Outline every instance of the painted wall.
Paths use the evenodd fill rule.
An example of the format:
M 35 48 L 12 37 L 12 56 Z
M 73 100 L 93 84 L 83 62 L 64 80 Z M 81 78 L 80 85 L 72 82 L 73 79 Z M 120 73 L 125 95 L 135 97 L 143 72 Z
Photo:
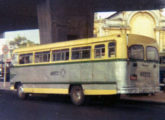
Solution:
M 151 37 L 157 40 L 157 42 L 159 45 L 160 52 L 161 52 L 165 51 L 165 16 L 162 15 L 162 10 L 151 10 L 149 11 L 126 11 L 120 12 L 116 14 L 105 19 L 95 21 L 94 24 L 94 32 L 95 36 L 102 36 L 109 35 L 117 33 L 127 33 L 144 35 L 150 37 Z

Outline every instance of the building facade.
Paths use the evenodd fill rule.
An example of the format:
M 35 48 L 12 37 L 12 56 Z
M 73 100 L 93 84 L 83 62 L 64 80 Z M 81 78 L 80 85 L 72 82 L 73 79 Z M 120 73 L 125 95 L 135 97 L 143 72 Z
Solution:
M 151 10 L 149 11 L 124 11 L 115 13 L 109 17 L 105 19 L 95 19 L 94 28 L 94 35 L 97 36 L 104 36 L 113 34 L 118 33 L 123 33 L 138 34 L 147 36 L 156 39 L 159 45 L 160 52 L 161 52 L 165 51 L 165 15 L 163 15 L 163 10 Z

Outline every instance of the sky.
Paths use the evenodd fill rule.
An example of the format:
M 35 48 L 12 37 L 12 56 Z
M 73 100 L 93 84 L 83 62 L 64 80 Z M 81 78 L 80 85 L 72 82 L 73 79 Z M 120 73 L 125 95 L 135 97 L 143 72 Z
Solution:
M 2 54 L 2 48 L 4 45 L 8 45 L 10 41 L 13 41 L 17 36 L 26 37 L 27 39 L 32 41 L 36 43 L 40 43 L 39 30 L 37 29 L 33 29 L 31 30 L 23 30 L 13 31 L 9 31 L 4 33 L 4 38 L 1 38 L 0 41 L 0 54 Z
M 164 17 L 165 15 L 165 9 L 164 7 L 162 14 Z
M 18 37 L 16 36 L 26 37 L 27 39 L 32 41 L 36 43 L 39 43 L 40 39 L 39 41 L 40 37 L 39 39 L 39 30 L 38 29 L 35 29 L 31 30 L 25 30 L 15 31 L 11 31 L 5 32 L 4 37 L 5 38 L 7 43 L 10 41 L 14 40 L 14 38 Z
M 99 18 L 103 19 L 108 17 L 117 12 L 114 12 L 116 11 L 112 12 L 97 12 L 97 18 Z

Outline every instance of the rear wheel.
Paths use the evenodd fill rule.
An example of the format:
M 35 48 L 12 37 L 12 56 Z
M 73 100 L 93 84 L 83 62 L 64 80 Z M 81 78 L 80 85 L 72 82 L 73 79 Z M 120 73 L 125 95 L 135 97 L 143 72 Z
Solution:
M 17 94 L 20 99 L 26 99 L 27 98 L 27 94 L 25 93 L 24 93 L 22 84 L 20 84 L 19 86 L 18 84 L 17 90 Z
M 81 86 L 72 86 L 70 92 L 70 96 L 73 103 L 73 104 L 78 105 L 82 105 L 84 102 L 85 97 Z

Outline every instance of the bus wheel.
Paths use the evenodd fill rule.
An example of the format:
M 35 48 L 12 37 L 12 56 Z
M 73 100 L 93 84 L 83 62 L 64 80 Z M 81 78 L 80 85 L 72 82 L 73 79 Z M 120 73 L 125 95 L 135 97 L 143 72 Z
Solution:
M 70 96 L 73 103 L 73 104 L 78 105 L 82 105 L 84 102 L 85 97 L 83 93 L 82 87 L 80 86 L 72 86 L 70 92 Z
M 27 94 L 23 92 L 23 87 L 20 83 L 20 85 L 18 85 L 17 90 L 17 94 L 20 99 L 26 99 L 27 98 Z

